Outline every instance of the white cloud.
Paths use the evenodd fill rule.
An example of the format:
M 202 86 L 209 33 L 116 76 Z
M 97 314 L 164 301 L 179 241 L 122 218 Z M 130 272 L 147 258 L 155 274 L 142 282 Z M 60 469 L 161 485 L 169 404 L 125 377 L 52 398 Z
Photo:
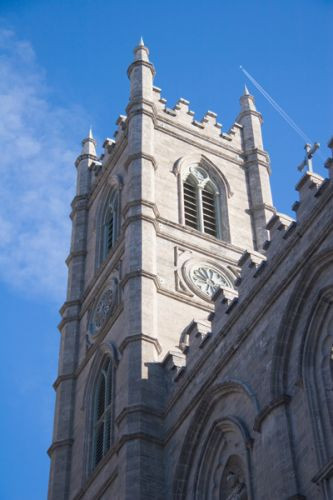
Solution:
M 88 123 L 83 110 L 76 107 L 66 109 L 52 104 L 49 90 L 46 85 L 44 71 L 38 66 L 33 48 L 29 42 L 18 40 L 12 31 L 0 29 L 0 108 L 1 112 L 0 127 L 0 177 L 0 279 L 28 294 L 33 294 L 61 301 L 64 297 L 66 282 L 66 271 L 64 260 L 69 250 L 70 221 L 68 217 L 75 186 L 75 169 L 72 163 L 79 152 L 77 148 L 77 130 L 83 130 L 83 122 Z

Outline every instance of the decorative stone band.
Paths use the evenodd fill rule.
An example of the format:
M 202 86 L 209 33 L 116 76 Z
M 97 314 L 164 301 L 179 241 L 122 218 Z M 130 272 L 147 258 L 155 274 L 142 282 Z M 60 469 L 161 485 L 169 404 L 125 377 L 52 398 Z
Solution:
M 83 154 L 79 156 L 78 157 L 75 162 L 75 166 L 77 167 L 82 160 L 89 159 L 93 161 L 95 161 L 97 160 L 97 156 L 90 154 Z
M 152 73 L 153 76 L 155 76 L 156 72 L 153 64 L 149 62 L 140 60 L 136 61 L 135 61 L 128 67 L 127 74 L 129 79 L 131 74 L 131 73 L 134 68 L 135 67 L 140 66 L 144 66 L 150 69 Z

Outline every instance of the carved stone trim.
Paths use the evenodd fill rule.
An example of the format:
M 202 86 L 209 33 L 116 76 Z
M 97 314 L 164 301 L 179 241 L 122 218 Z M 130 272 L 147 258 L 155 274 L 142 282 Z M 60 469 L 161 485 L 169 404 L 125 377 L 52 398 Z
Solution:
M 119 350 L 122 354 L 127 345 L 133 342 L 140 342 L 144 341 L 153 344 L 158 354 L 161 354 L 162 350 L 162 348 L 157 338 L 152 337 L 145 334 L 136 334 L 138 335 L 133 335 L 125 337 L 125 338 L 122 342 L 119 347 Z
M 131 162 L 138 159 L 143 159 L 149 161 L 153 164 L 154 169 L 157 170 L 157 163 L 155 159 L 152 155 L 145 153 L 142 151 L 139 152 L 128 156 L 128 157 L 125 163 L 124 162 L 124 166 L 127 170 Z
M 283 394 L 277 398 L 272 401 L 265 407 L 262 410 L 257 416 L 255 419 L 254 425 L 253 426 L 253 430 L 257 432 L 261 432 L 261 427 L 263 422 L 272 411 L 276 408 L 282 405 L 287 405 L 289 404 L 291 400 L 291 396 L 287 395 L 288 394 Z

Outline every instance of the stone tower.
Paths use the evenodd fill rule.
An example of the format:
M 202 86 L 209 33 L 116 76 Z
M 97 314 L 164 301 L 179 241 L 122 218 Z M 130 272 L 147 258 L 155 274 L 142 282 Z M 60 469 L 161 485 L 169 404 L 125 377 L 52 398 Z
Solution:
M 271 199 L 269 158 L 263 147 L 261 128 L 262 119 L 247 88 L 240 99 L 240 113 L 228 133 L 222 132 L 215 113 L 208 111 L 201 121 L 197 121 L 186 100 L 181 98 L 172 109 L 168 108 L 159 88 L 153 85 L 155 70 L 149 59 L 149 52 L 142 40 L 134 50 L 134 59 L 128 69 L 130 97 L 125 116 L 118 117 L 115 139 L 105 139 L 102 156 L 96 154 L 96 143 L 91 133 L 82 143 L 82 151 L 76 161 L 77 189 L 72 204 L 72 236 L 70 253 L 67 259 L 68 271 L 67 299 L 62 308 L 61 341 L 58 376 L 55 382 L 56 402 L 53 441 L 49 451 L 51 462 L 49 500 L 110 499 L 160 499 L 172 497 L 172 458 L 182 444 L 169 429 L 177 427 L 177 399 L 174 386 L 183 375 L 186 356 L 192 341 L 203 347 L 218 319 L 214 314 L 216 297 L 221 293 L 228 304 L 236 297 L 240 271 L 240 259 L 246 251 L 256 265 L 263 260 L 263 248 L 268 237 L 267 223 L 275 213 Z M 188 398 L 192 397 L 197 378 L 188 392 Z M 187 366 L 198 362 L 194 357 Z M 167 412 L 172 404 L 174 413 Z

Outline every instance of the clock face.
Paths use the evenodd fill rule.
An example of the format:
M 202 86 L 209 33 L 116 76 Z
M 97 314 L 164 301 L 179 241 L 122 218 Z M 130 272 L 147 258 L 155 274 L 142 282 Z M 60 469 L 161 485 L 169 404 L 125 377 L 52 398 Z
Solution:
M 96 307 L 95 311 L 93 315 L 93 319 L 92 324 L 94 332 L 95 331 L 99 330 L 110 316 L 113 304 L 113 293 L 111 289 L 107 289 L 102 295 L 99 300 Z
M 191 269 L 190 273 L 190 277 L 194 285 L 198 289 L 208 297 L 211 298 L 215 294 L 218 289 L 226 287 L 228 288 L 232 288 L 231 284 L 227 277 L 225 276 L 218 270 L 208 266 L 196 266 Z

